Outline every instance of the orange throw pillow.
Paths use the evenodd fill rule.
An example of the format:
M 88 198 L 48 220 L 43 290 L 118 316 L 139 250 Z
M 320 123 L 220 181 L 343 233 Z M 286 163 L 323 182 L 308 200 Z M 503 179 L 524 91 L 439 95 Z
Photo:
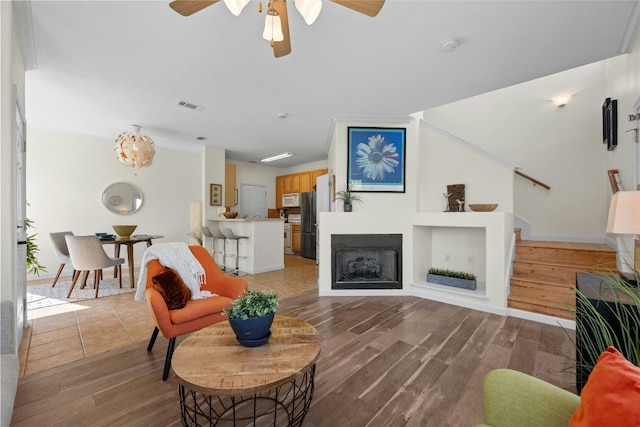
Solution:
M 581 398 L 581 404 L 573 415 L 569 427 L 588 426 L 592 427 L 601 426 L 640 427 L 640 368 L 629 362 L 615 347 L 608 347 L 600 356 L 582 391 Z
M 162 296 L 169 310 L 181 309 L 186 306 L 187 302 L 191 299 L 192 294 L 190 289 L 185 284 L 177 272 L 170 268 L 165 268 L 163 272 L 153 277 L 152 280 L 154 287 Z

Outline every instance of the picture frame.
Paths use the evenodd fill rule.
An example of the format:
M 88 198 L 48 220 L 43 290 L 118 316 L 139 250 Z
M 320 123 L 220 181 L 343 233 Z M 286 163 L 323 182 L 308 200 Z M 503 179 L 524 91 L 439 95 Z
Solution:
M 222 185 L 220 184 L 210 184 L 210 206 L 221 206 L 222 204 Z
M 406 128 L 382 127 L 348 127 L 348 143 L 347 186 L 354 192 L 380 192 L 405 193 L 406 159 Z
M 607 146 L 607 150 L 611 151 L 615 149 L 617 145 L 617 132 L 618 128 L 617 123 L 617 100 L 611 100 L 607 108 L 608 137 Z
M 617 145 L 617 100 L 613 100 L 610 98 L 606 98 L 602 106 L 602 125 L 603 143 L 607 145 L 607 150 L 611 151 L 615 149 Z

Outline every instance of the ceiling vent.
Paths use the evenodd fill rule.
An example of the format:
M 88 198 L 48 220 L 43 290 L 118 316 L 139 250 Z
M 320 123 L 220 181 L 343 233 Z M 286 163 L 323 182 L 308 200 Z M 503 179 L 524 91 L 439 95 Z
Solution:
M 197 105 L 197 104 L 192 103 L 185 101 L 179 100 L 176 105 L 189 109 L 199 111 L 204 111 L 206 107 Z

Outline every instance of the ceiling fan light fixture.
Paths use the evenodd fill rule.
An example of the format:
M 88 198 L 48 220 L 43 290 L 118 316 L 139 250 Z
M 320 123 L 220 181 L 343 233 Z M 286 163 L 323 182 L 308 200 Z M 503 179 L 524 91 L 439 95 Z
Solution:
M 286 158 L 293 156 L 293 153 L 287 152 L 285 153 L 279 154 L 274 156 L 262 159 L 261 158 L 261 162 L 267 163 L 270 162 Z
M 277 42 L 284 40 L 284 35 L 282 30 L 282 26 L 280 17 L 275 9 L 271 8 L 267 12 L 265 23 L 265 26 L 263 34 L 263 38 L 268 41 Z
M 322 7 L 322 0 L 295 0 L 295 6 L 298 11 L 303 17 L 307 25 L 311 25 L 316 19 L 318 17 Z
M 226 5 L 229 11 L 236 16 L 239 16 L 243 9 L 249 2 L 249 0 L 223 0 Z

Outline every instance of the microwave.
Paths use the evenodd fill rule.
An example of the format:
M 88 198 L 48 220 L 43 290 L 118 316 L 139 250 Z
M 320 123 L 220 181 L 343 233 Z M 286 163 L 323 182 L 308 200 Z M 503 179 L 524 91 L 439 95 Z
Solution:
M 299 207 L 300 205 L 300 193 L 292 193 L 288 194 L 283 194 L 282 199 L 282 206 L 285 207 Z

